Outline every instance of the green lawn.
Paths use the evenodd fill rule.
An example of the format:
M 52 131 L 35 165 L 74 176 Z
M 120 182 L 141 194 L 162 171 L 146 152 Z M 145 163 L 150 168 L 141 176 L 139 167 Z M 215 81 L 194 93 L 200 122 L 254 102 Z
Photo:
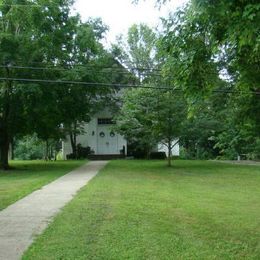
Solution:
M 165 162 L 153 161 L 113 161 L 96 177 L 85 187 L 78 194 L 64 209 L 47 229 L 34 243 L 25 254 L 23 259 L 139 259 L 260 259 L 260 202 L 260 166 L 241 166 L 211 162 L 189 161 L 175 161 L 172 169 L 165 167 Z
M 67 173 L 73 169 L 83 164 L 85 161 L 59 161 L 55 162 L 33 161 L 17 161 L 10 164 L 14 167 L 14 170 L 4 172 L 0 170 L 0 210 L 4 209 L 4 208 L 27 195 L 59 177 Z

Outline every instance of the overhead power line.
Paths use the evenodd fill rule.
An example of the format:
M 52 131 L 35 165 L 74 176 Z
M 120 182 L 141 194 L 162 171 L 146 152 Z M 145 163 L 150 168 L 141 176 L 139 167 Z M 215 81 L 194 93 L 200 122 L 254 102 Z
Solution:
M 119 74 L 128 74 L 133 73 L 133 76 L 137 76 L 134 74 L 138 72 L 141 76 L 158 76 L 162 77 L 163 75 L 159 73 L 161 73 L 165 71 L 162 69 L 155 69 L 136 67 L 130 67 L 126 68 L 126 67 L 104 66 L 94 65 L 88 64 L 90 65 L 74 64 L 70 66 L 71 65 L 65 65 L 64 67 L 60 67 L 53 65 L 55 64 L 50 65 L 36 62 L 36 64 L 41 64 L 42 66 L 41 67 L 33 66 L 35 67 L 30 66 L 16 65 L 0 65 L 0 68 L 18 69 L 39 70 L 48 71 L 46 70 L 65 71 L 73 70 L 77 71 L 81 68 L 86 70 L 87 71 L 98 73 L 111 73 L 111 71 L 116 72 Z M 218 73 L 209 72 L 206 74 L 216 76 Z M 46 67 L 42 67 L 45 65 L 47 65 Z M 107 70 L 109 71 L 104 71 Z
M 58 5 L 54 3 L 50 3 L 47 5 L 36 4 L 32 3 L 28 4 L 12 4 L 4 3 L 0 3 L 0 6 L 4 6 L 13 7 L 13 6 L 16 7 L 47 7 L 51 5 L 54 6 L 56 5 L 57 7 Z
M 43 83 L 62 84 L 80 85 L 98 87 L 106 87 L 125 88 L 136 88 L 140 87 L 145 88 L 155 88 L 155 87 L 142 85 L 138 84 L 125 84 L 109 83 L 87 82 L 77 81 L 57 80 L 53 80 L 37 79 L 33 79 L 17 78 L 5 77 L 1 77 L 0 80 L 3 81 L 8 80 L 13 81 L 28 82 Z M 157 87 L 159 89 L 166 89 L 170 90 L 172 88 L 166 87 Z
M 57 71 L 69 71 L 73 70 L 78 71 L 82 71 L 83 68 L 84 70 L 88 72 L 92 72 L 93 74 L 93 70 L 96 73 L 111 73 L 112 70 L 112 73 L 124 74 L 128 75 L 132 73 L 124 68 L 108 67 L 101 68 L 103 67 L 82 67 L 82 69 L 76 67 L 77 68 L 63 68 L 55 66 L 51 67 L 41 67 L 21 66 L 12 66 L 0 65 L 0 68 L 19 69 L 27 70 L 44 71 L 52 71 L 50 70 Z M 163 76 L 160 74 L 156 74 L 152 72 L 146 71 L 142 72 L 141 71 L 142 76 Z
M 127 66 L 129 67 L 120 66 L 122 67 L 114 66 L 103 66 L 91 64 L 86 65 L 80 64 L 70 64 L 58 65 L 52 64 L 41 62 L 31 62 L 31 64 L 37 64 L 41 65 L 37 67 L 36 66 L 32 67 L 33 66 L 15 65 L 1 65 L 0 67 L 5 68 L 50 68 L 48 69 L 55 68 L 59 68 L 58 66 L 62 69 L 70 69 L 78 67 L 82 68 L 95 69 L 108 69 L 121 70 L 140 71 L 147 71 L 151 72 L 155 71 L 159 72 L 164 70 L 160 69 L 150 68 L 137 67 L 133 67 Z
M 36 8 L 43 7 L 47 7 L 49 6 L 45 6 L 36 4 L 29 4 L 27 5 L 23 4 L 25 5 L 21 4 L 0 4 L 0 6 L 15 7 L 24 7 L 22 8 L 27 7 L 38 7 Z
M 53 84 L 61 84 L 80 85 L 92 87 L 103 87 L 124 88 L 139 88 L 156 89 L 160 90 L 179 91 L 183 91 L 183 90 L 179 88 L 165 87 L 166 86 L 159 87 L 151 86 L 140 84 L 122 84 L 112 83 L 92 82 L 76 81 L 60 80 L 56 80 L 36 79 L 16 78 L 8 77 L 2 77 L 1 76 L 0 81 L 6 81 L 6 80 L 22 82 L 46 83 Z M 229 89 L 220 89 L 218 90 L 214 90 L 211 92 L 216 93 L 239 94 L 251 94 L 260 95 L 260 92 L 254 91 L 248 92 L 250 91 L 227 90 Z

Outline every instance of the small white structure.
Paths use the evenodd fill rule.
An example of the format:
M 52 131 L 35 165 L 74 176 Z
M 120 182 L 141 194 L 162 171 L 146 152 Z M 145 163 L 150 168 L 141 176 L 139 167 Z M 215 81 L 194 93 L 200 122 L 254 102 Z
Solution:
M 107 110 L 101 112 L 96 114 L 89 123 L 84 126 L 84 133 L 78 136 L 77 137 L 77 143 L 82 145 L 84 148 L 89 146 L 95 155 L 119 155 L 123 153 L 127 154 L 127 142 L 124 137 L 118 134 L 112 130 L 114 123 L 112 119 L 112 114 Z M 62 143 L 62 148 L 63 158 L 66 159 L 68 154 L 72 153 L 71 143 L 68 137 L 67 140 Z
M 176 146 L 175 144 L 171 151 L 171 155 L 174 156 L 179 156 L 180 154 L 179 142 L 178 144 L 177 142 Z M 161 152 L 165 152 L 166 156 L 168 156 L 168 149 L 166 145 L 162 144 L 158 144 L 158 151 Z M 172 142 L 174 143 L 177 141 Z

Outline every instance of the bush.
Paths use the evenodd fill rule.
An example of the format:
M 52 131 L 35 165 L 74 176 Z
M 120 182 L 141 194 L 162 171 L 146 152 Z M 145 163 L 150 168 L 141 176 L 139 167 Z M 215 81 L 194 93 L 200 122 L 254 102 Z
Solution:
M 72 154 L 68 154 L 66 157 L 67 160 L 73 160 L 77 159 L 77 156 L 75 154 L 71 153 Z
M 83 159 L 87 158 L 88 155 L 93 154 L 93 152 L 89 146 L 85 147 L 82 147 L 81 144 L 79 144 L 77 145 L 78 159 Z
M 146 157 L 146 152 L 143 150 L 138 150 L 140 149 L 136 150 L 132 152 L 132 156 L 136 159 L 145 159 Z
M 56 160 L 61 161 L 59 160 L 63 160 L 63 153 L 60 151 L 59 151 L 56 156 Z
M 89 146 L 87 147 L 82 147 L 81 143 L 80 145 L 79 143 L 77 146 L 77 154 L 72 153 L 67 155 L 67 157 L 66 155 L 67 160 L 84 159 L 86 159 L 88 155 L 92 154 L 94 153 Z
M 166 153 L 164 152 L 151 152 L 150 155 L 150 159 L 158 159 L 162 160 L 166 159 Z
M 16 140 L 14 148 L 14 158 L 20 160 L 32 160 L 43 159 L 44 157 L 44 143 L 39 139 L 38 139 L 36 134 L 33 135 L 24 137 L 18 140 Z

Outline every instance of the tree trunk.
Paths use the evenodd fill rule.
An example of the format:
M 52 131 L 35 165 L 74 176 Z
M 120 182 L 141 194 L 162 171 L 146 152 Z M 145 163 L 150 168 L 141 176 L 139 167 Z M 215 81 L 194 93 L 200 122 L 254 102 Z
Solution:
M 57 153 L 58 155 L 56 148 L 54 150 L 54 161 L 57 161 Z
M 171 142 L 168 142 L 168 159 L 167 157 L 168 161 L 168 164 L 167 162 L 168 167 L 171 167 L 172 166 L 171 157 L 172 146 L 170 145 L 172 145 Z
M 148 147 L 145 152 L 145 156 L 148 161 L 150 158 L 150 149 Z
M 72 132 L 70 132 L 70 140 L 72 149 L 72 153 L 75 155 L 77 154 L 77 150 L 76 139 L 76 134 Z
M 3 133 L 2 140 L 0 140 L 0 169 L 7 170 L 10 168 L 9 165 L 8 159 L 9 151 L 9 146 L 10 144 L 8 135 L 6 131 Z
M 48 140 L 46 140 L 46 144 L 45 155 L 45 160 L 48 161 L 49 159 L 49 144 Z
M 10 150 L 11 148 L 10 155 L 10 159 L 13 160 L 14 160 L 14 156 L 15 142 L 13 137 L 10 142 Z
M 77 143 L 77 125 L 76 121 L 73 125 L 73 129 L 70 132 L 70 138 L 72 150 L 72 153 L 76 156 L 76 160 L 78 158 Z
M 5 85 L 3 93 L 3 107 L 2 118 L 0 118 L 0 169 L 8 170 L 10 168 L 9 165 L 9 154 L 10 138 L 8 130 L 8 124 L 10 112 L 10 93 L 12 86 L 12 82 L 8 80 L 5 83 Z M 6 68 L 7 73 L 7 77 L 11 76 L 9 75 L 10 73 L 8 68 Z

